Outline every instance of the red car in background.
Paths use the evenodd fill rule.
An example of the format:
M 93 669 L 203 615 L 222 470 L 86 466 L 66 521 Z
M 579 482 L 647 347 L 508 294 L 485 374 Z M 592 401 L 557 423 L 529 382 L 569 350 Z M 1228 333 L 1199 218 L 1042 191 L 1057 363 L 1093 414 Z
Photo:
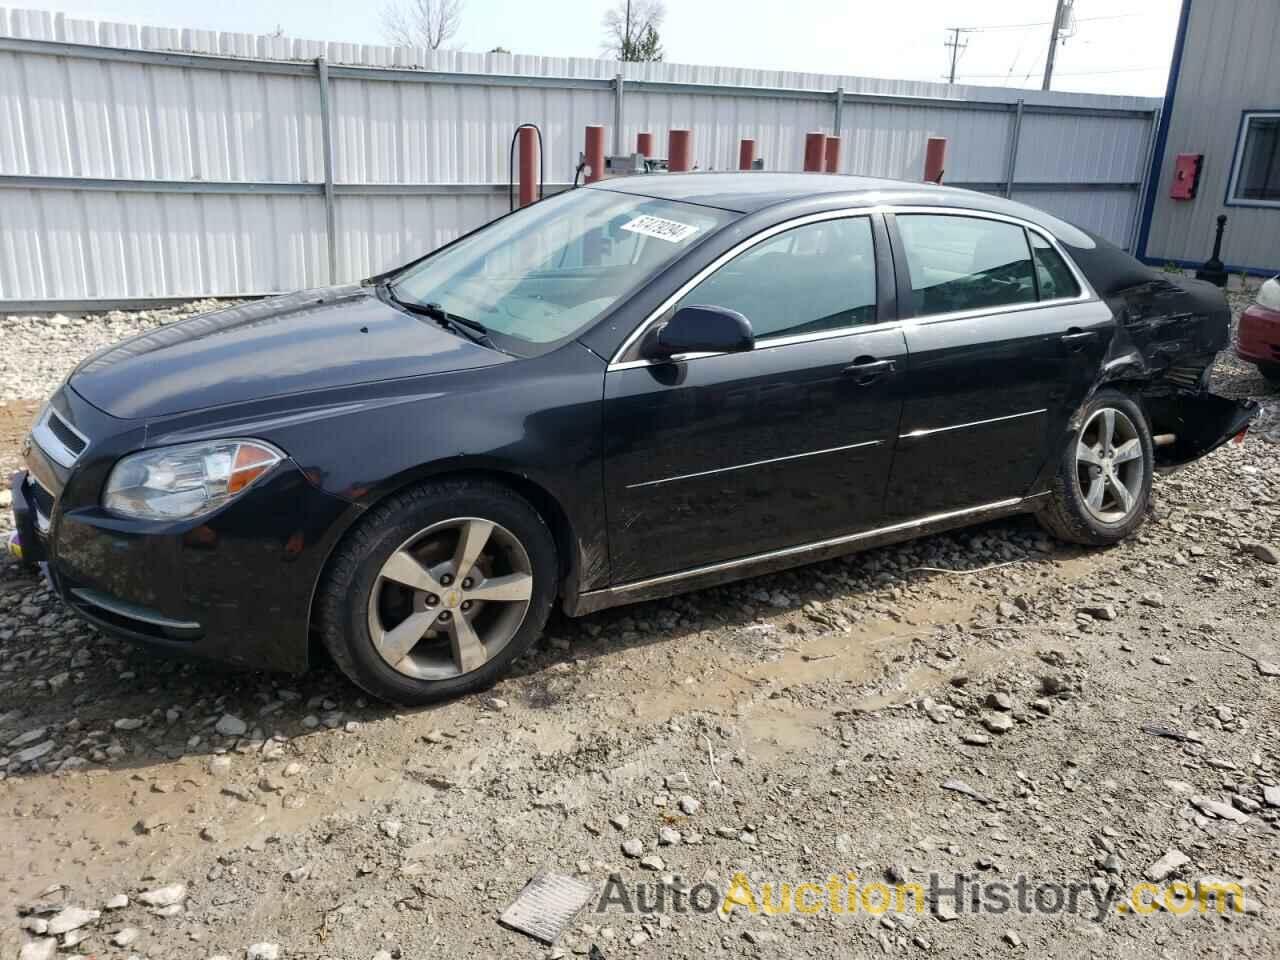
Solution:
M 1238 326 L 1236 352 L 1241 359 L 1256 364 L 1262 374 L 1273 383 L 1280 383 L 1280 276 L 1264 282 L 1258 292 L 1255 302 L 1243 312 Z

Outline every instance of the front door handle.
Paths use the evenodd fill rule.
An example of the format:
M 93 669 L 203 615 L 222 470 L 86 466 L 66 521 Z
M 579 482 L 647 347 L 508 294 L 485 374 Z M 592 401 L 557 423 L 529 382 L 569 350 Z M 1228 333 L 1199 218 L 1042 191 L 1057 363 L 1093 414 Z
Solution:
M 858 357 L 852 364 L 845 367 L 843 372 L 854 377 L 856 385 L 868 385 L 880 378 L 883 374 L 892 373 L 896 370 L 895 360 L 879 360 L 870 356 Z
M 1072 352 L 1076 352 L 1084 348 L 1087 343 L 1097 335 L 1094 331 L 1083 331 L 1078 328 L 1070 328 L 1069 331 L 1060 338 L 1062 343 L 1066 345 L 1068 350 Z

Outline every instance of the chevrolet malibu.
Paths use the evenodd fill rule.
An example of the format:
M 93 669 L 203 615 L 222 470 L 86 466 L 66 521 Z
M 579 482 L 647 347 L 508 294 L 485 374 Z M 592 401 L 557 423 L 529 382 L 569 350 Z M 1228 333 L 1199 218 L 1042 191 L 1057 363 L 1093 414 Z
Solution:
M 1154 470 L 1195 460 L 1245 429 L 1254 409 L 1207 392 L 1208 372 L 1228 336 L 1229 309 L 1217 288 L 1152 271 L 1105 241 L 1041 211 L 993 196 L 929 185 L 836 176 L 752 173 L 638 176 L 565 192 L 499 219 L 413 262 L 355 285 L 312 290 L 202 315 L 122 342 L 81 362 L 35 420 L 13 488 L 18 552 L 43 567 L 65 602 L 104 632 L 261 669 L 301 670 L 319 646 L 364 690 L 397 703 L 423 703 L 487 686 L 536 640 L 555 604 L 576 616 L 1004 516 L 1029 512 L 1062 540 L 1104 546 L 1128 536 L 1144 521 Z

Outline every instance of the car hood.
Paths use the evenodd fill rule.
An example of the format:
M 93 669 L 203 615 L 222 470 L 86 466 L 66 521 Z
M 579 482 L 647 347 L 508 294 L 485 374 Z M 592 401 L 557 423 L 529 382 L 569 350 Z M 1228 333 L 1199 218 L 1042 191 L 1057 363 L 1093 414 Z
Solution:
M 460 370 L 504 362 L 508 357 L 446 331 L 430 319 L 403 312 L 380 300 L 370 287 L 344 286 L 299 292 L 194 317 L 133 337 L 91 356 L 72 373 L 69 385 L 90 403 L 112 416 L 125 419 L 151 418 L 233 403 L 362 383 Z

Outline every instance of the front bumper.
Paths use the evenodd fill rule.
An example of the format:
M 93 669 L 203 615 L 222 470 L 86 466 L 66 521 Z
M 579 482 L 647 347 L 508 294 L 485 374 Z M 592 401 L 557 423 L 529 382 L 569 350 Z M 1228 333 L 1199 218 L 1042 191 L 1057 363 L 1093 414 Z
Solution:
M 74 474 L 63 490 L 50 490 L 48 467 L 36 446 L 27 456 L 39 469 L 18 472 L 12 480 L 13 508 L 24 562 L 43 563 L 58 594 L 76 613 L 108 634 L 182 653 L 260 669 L 300 671 L 308 664 L 310 610 L 313 592 L 348 503 L 317 490 L 291 460 L 280 463 L 271 474 L 221 510 L 197 520 L 174 523 L 125 519 L 106 513 L 95 502 L 76 504 Z

